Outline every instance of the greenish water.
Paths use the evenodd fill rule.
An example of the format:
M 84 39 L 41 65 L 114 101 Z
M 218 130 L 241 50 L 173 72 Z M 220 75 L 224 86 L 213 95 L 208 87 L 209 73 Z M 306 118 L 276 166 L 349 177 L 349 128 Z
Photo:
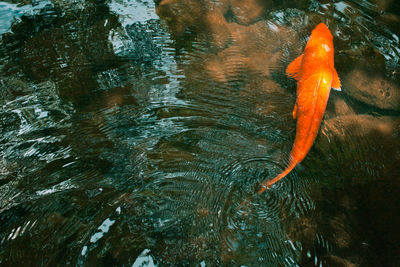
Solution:
M 168 0 L 60 1 L 0 1 L 0 266 L 52 266 L 56 265 L 103 266 L 398 266 L 400 262 L 400 173 L 398 165 L 400 161 L 400 5 L 396 0 L 322 1 L 256 1 Z M 320 22 L 326 23 L 334 36 L 335 63 L 342 85 L 342 92 L 332 91 L 321 129 L 313 147 L 305 159 L 289 176 L 261 195 L 255 193 L 260 182 L 276 175 L 285 167 L 293 143 L 296 125 L 291 113 L 296 99 L 296 83 L 285 76 L 285 67 L 302 52 L 312 29 Z

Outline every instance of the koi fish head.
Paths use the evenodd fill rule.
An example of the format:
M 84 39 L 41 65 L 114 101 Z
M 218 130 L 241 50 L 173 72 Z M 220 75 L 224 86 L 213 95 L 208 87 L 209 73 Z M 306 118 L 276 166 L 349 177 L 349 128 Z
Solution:
M 333 37 L 330 31 L 326 25 L 327 24 L 321 23 L 314 28 L 314 29 L 311 34 L 310 39 L 313 38 L 324 38 L 328 40 L 332 40 L 333 38 Z
M 311 51 L 312 51 L 320 56 L 324 55 L 325 54 L 332 54 L 333 56 L 333 37 L 330 31 L 327 26 L 323 23 L 321 23 L 315 27 L 311 34 L 306 46 L 306 50 Z

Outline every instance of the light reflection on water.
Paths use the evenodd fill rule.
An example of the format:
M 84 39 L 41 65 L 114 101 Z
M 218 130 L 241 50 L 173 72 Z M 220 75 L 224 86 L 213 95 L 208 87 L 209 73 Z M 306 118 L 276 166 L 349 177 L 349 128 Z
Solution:
M 0 19 L 2 23 L 0 82 L 1 88 L 0 151 L 0 263 L 6 265 L 21 263 L 47 265 L 59 264 L 92 265 L 175 266 L 180 265 L 301 266 L 398 264 L 399 219 L 397 165 L 399 159 L 400 107 L 398 30 L 390 25 L 400 18 L 400 7 L 393 1 L 284 1 L 278 4 L 270 1 L 165 1 L 51 2 L 44 1 L 32 6 L 0 3 Z M 321 21 L 327 23 L 335 37 L 336 64 L 343 86 L 343 93 L 332 93 L 321 130 L 314 147 L 304 161 L 284 180 L 262 195 L 255 194 L 259 182 L 280 172 L 286 164 L 294 136 L 295 124 L 291 117 L 296 85 L 283 74 L 287 64 L 300 53 L 312 28 Z
M 0 34 L 2 34 L 9 31 L 11 24 L 22 16 L 27 14 L 34 15 L 38 13 L 47 6 L 52 6 L 51 1 L 40 1 L 34 5 L 20 5 L 1 1 L 0 4 Z

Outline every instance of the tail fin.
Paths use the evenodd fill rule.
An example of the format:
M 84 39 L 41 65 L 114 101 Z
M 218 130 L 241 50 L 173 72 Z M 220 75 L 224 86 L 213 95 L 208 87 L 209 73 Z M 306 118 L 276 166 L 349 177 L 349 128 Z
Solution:
M 271 180 L 266 180 L 262 182 L 260 190 L 258 191 L 258 195 L 259 194 L 263 193 L 266 189 L 271 187 L 274 183 L 278 182 L 279 180 L 283 178 L 291 172 L 296 166 L 298 162 L 295 160 L 290 160 L 290 162 L 286 169 L 277 176 Z

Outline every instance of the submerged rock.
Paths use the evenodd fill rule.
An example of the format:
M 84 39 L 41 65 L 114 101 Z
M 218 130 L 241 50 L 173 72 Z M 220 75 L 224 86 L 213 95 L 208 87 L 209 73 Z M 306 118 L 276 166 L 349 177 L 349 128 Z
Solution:
M 355 112 L 351 106 L 342 98 L 338 97 L 331 97 L 333 103 L 335 114 L 336 115 L 341 115 L 339 116 L 348 115 L 354 115 L 355 113 Z
M 370 115 L 349 115 L 347 116 L 342 116 L 329 120 L 325 122 L 325 128 L 329 129 L 330 133 L 342 139 L 346 139 L 352 137 L 356 135 L 366 137 L 369 135 L 374 134 L 393 139 L 393 141 L 398 140 L 394 137 L 398 137 L 400 134 L 400 118 L 396 117 L 386 116 L 377 117 Z
M 200 34 L 202 39 L 207 40 L 213 46 L 218 49 L 222 49 L 226 47 L 230 37 L 227 27 L 227 22 L 223 13 L 227 11 L 227 5 L 223 3 L 217 4 L 206 1 L 182 0 L 163 0 L 156 8 L 157 14 L 164 20 L 165 20 L 172 34 L 176 37 L 180 37 L 191 32 L 194 33 Z
M 207 74 L 211 76 L 215 81 L 220 82 L 227 82 L 236 78 L 241 74 L 249 59 L 243 55 L 238 46 L 232 46 L 215 55 L 210 55 L 209 59 L 205 63 L 205 67 Z
M 205 38 L 209 40 L 211 45 L 216 48 L 221 49 L 226 48 L 230 40 L 231 35 L 228 28 L 228 24 L 220 9 L 213 7 L 210 11 L 205 14 L 203 20 L 205 32 Z
M 266 1 L 262 0 L 231 0 L 230 2 L 232 11 L 235 17 L 235 21 L 242 24 L 250 24 L 262 18 L 265 14 L 267 10 L 273 6 L 273 1 L 271 0 Z
M 394 82 L 378 74 L 372 75 L 363 70 L 355 69 L 349 73 L 344 80 L 345 92 L 352 97 L 360 101 L 372 106 L 382 109 L 389 110 L 393 110 L 400 111 L 400 86 Z
M 347 115 L 325 120 L 316 143 L 315 147 L 317 155 L 308 158 L 310 166 L 324 168 L 326 175 L 333 175 L 337 177 L 350 178 L 366 182 L 370 179 L 376 179 L 397 178 L 394 173 L 398 173 L 398 162 L 400 162 L 400 153 L 398 149 L 400 146 L 400 117 L 384 116 L 377 117 L 370 115 Z
M 232 42 L 230 46 L 215 55 L 211 53 L 205 63 L 206 72 L 216 81 L 221 82 L 225 82 L 237 79 L 246 70 L 254 74 L 262 76 L 269 76 L 273 70 L 283 69 L 283 59 L 284 53 L 282 49 L 287 44 L 298 40 L 297 34 L 293 31 L 284 27 L 279 27 L 263 22 L 259 22 L 249 26 L 245 26 L 234 23 L 229 23 L 228 27 Z M 251 42 L 247 41 L 250 39 L 254 41 Z

